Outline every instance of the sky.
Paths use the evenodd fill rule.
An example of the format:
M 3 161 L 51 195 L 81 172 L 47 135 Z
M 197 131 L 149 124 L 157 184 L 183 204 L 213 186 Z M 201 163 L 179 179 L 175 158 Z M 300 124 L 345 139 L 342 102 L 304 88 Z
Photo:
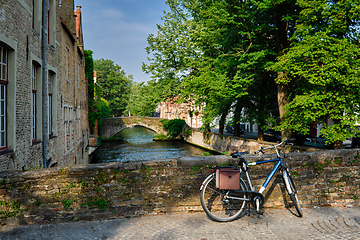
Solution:
M 135 82 L 146 82 L 150 79 L 150 75 L 142 72 L 142 62 L 148 63 L 145 48 L 147 45 L 147 38 L 149 34 L 156 34 L 157 30 L 156 23 L 162 24 L 161 18 L 164 14 L 164 10 L 168 11 L 169 9 L 164 0 L 75 0 L 75 6 L 81 6 L 82 16 L 82 23 L 85 49 L 92 50 L 94 59 L 109 59 L 121 66 L 127 75 L 132 74 Z

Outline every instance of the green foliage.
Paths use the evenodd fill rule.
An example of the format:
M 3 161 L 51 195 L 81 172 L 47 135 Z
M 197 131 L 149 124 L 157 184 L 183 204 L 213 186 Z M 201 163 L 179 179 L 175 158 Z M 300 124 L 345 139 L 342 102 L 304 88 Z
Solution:
M 36 166 L 34 167 L 29 167 L 29 169 L 23 169 L 20 171 L 24 172 L 33 170 L 37 169 L 41 169 L 43 167 Z
M 160 133 L 162 134 L 157 134 L 152 138 L 155 140 L 167 140 L 168 138 L 168 136 L 164 134 Z
M 282 124 L 282 128 L 289 128 L 299 132 L 308 133 L 310 124 L 315 123 L 322 124 L 328 117 L 334 121 L 333 125 L 324 125 L 321 131 L 324 137 L 332 143 L 338 140 L 342 141 L 354 135 L 357 130 L 357 122 L 359 121 L 360 103 L 360 86 L 358 82 L 360 59 L 355 57 L 360 55 L 360 49 L 346 39 L 337 39 L 322 33 L 315 36 L 305 36 L 303 41 L 293 46 L 287 54 L 280 58 L 278 63 L 274 65 L 274 68 L 288 72 L 288 78 L 279 79 L 278 81 L 291 81 L 287 79 L 298 79 L 297 84 L 293 92 L 294 98 L 286 108 L 286 119 Z
M 84 205 L 88 206 L 89 209 L 95 208 L 96 207 L 101 209 L 104 210 L 110 207 L 110 205 L 106 200 L 102 199 L 98 199 L 94 200 L 89 200 L 89 201 L 82 204 L 82 206 Z
M 7 180 L 6 179 L 2 179 L 0 182 L 0 187 L 6 184 L 7 182 Z
M 224 120 L 228 112 L 234 110 L 231 106 L 237 102 L 243 103 L 243 107 L 247 107 L 247 113 L 249 120 L 253 120 L 261 125 L 273 120 L 276 116 L 276 86 L 273 80 L 275 75 L 265 70 L 265 66 L 271 61 L 275 61 L 275 54 L 273 53 L 274 43 L 268 35 L 269 29 L 262 23 L 267 22 L 252 2 L 204 1 L 198 0 L 194 1 L 181 0 L 166 2 L 172 11 L 165 13 L 163 18 L 164 24 L 158 26 L 157 36 L 149 35 L 148 40 L 147 54 L 151 53 L 153 57 L 149 59 L 150 65 L 143 64 L 144 71 L 152 74 L 158 92 L 154 92 L 160 99 L 165 100 L 171 99 L 175 96 L 181 96 L 180 101 L 184 101 L 200 109 L 202 121 L 207 131 L 215 118 L 220 117 L 220 125 L 224 125 Z M 240 118 L 237 114 L 235 122 L 240 122 Z M 247 97 L 251 93 L 251 97 Z
M 299 0 L 298 3 L 301 8 L 298 25 L 294 37 L 294 42 L 288 50 L 286 54 L 278 58 L 279 61 L 269 68 L 280 72 L 286 72 L 286 76 L 279 76 L 277 82 L 281 84 L 292 83 L 293 87 L 290 93 L 292 100 L 286 108 L 285 119 L 281 126 L 282 129 L 292 129 L 299 132 L 305 133 L 309 132 L 309 125 L 313 123 L 321 124 L 325 122 L 321 132 L 330 143 L 341 142 L 357 133 L 358 114 L 360 106 L 360 88 L 358 81 L 360 61 L 359 57 L 360 51 L 358 47 L 359 33 L 357 26 L 360 19 L 359 14 L 360 10 L 357 5 L 357 1 L 352 0 L 338 1 L 310 1 Z M 332 119 L 334 124 L 326 125 L 326 119 Z
M 71 184 L 67 184 L 66 187 L 69 192 L 71 190 L 69 189 L 76 187 L 76 184 L 71 182 L 69 183 Z
M 94 61 L 94 69 L 97 74 L 97 83 L 101 86 L 102 90 L 102 97 L 108 101 L 110 109 L 110 116 L 122 116 L 125 109 L 128 103 L 132 79 L 132 75 L 128 75 L 123 71 L 119 65 L 110 60 L 106 59 L 98 59 Z
M 23 217 L 22 211 L 26 210 L 25 209 L 21 209 L 22 202 L 20 200 L 16 200 L 8 201 L 0 200 L 0 206 L 2 206 L 7 210 L 3 211 L 0 211 L 0 214 L 2 214 L 2 218 L 17 217 Z
M 278 127 L 284 133 L 290 130 L 307 134 L 311 124 L 324 124 L 321 133 L 330 143 L 343 141 L 357 132 L 355 127 L 360 109 L 360 86 L 358 82 L 360 65 L 359 35 L 360 10 L 357 0 L 331 1 L 320 0 L 236 1 L 178 0 L 168 0 L 169 12 L 164 13 L 163 24 L 158 24 L 158 35 L 149 35 L 146 51 L 150 55 L 148 64 L 143 64 L 143 71 L 153 74 L 154 95 L 161 100 L 168 100 L 177 97 L 179 101 L 187 102 L 200 110 L 203 124 L 207 130 L 216 118 L 223 127 L 228 111 L 234 111 L 234 123 L 238 128 L 239 121 L 258 123 L 260 131 L 276 124 L 276 120 L 279 116 L 282 124 Z M 327 119 L 332 119 L 334 124 L 327 124 Z M 247 119 L 241 119 L 241 111 Z
M 88 78 L 88 83 L 89 101 L 89 105 L 92 106 L 93 106 L 94 100 L 94 87 L 93 74 L 94 70 L 93 57 L 92 58 L 93 52 L 90 50 L 86 50 L 84 51 L 85 57 L 85 73 L 87 80 Z M 91 103 L 93 104 L 90 104 Z
M 148 84 L 142 83 L 140 83 L 132 82 L 131 90 L 128 104 L 126 108 L 125 113 L 134 116 L 153 116 L 157 106 L 158 101 L 159 103 L 159 97 L 158 99 L 157 95 L 153 93 L 156 92 L 156 87 L 152 82 L 146 83 Z
M 101 118 L 109 118 L 110 116 L 110 106 L 108 101 L 103 98 L 102 97 L 100 101 L 101 103 Z
M 95 94 L 95 87 L 93 75 L 94 70 L 93 55 L 92 57 L 93 53 L 91 50 L 86 50 L 84 51 L 85 57 L 85 74 L 88 81 L 88 103 L 89 115 L 88 113 L 89 121 L 89 127 L 93 132 L 95 124 L 95 120 L 98 119 L 97 112 L 96 113 L 95 98 L 94 100 Z
M 334 158 L 334 162 L 335 164 L 339 164 L 340 166 L 341 162 L 338 158 Z
M 163 123 L 164 129 L 168 131 L 168 136 L 172 138 L 175 138 L 179 136 L 182 130 L 184 125 L 185 125 L 185 120 L 181 119 L 176 119 L 168 120 L 162 119 L 161 122 Z
M 293 170 L 294 171 L 291 171 L 293 177 L 298 177 L 299 175 L 299 173 Z
M 199 156 L 210 156 L 213 155 L 208 152 L 205 152 Z
M 317 162 L 314 166 L 314 171 L 318 173 L 319 172 L 324 170 L 324 164 L 319 162 Z
M 199 166 L 192 166 L 192 168 L 194 171 L 198 171 L 200 169 Z
M 61 203 L 63 204 L 65 210 L 69 209 L 71 205 L 75 202 L 76 202 L 76 199 L 72 200 L 74 201 L 70 200 L 62 199 Z

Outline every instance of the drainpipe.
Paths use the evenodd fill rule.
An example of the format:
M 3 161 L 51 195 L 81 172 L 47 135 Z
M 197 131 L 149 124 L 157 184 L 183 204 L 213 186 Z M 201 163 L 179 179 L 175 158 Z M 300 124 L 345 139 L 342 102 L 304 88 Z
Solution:
M 45 35 L 46 23 L 46 15 L 45 17 L 46 11 L 46 1 L 48 0 L 43 0 L 42 13 L 42 64 L 42 122 L 43 142 L 43 160 L 44 168 L 47 168 L 46 157 L 46 128 L 45 124 L 46 116 L 46 110 L 45 106 L 46 102 L 46 90 L 45 92 L 46 84 L 46 61 L 45 57 L 46 57 L 45 51 L 46 43 Z

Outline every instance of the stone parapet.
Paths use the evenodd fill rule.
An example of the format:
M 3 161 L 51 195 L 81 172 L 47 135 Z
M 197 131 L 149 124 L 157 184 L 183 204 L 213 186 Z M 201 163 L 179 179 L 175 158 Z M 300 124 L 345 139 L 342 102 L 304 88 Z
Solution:
M 210 173 L 209 167 L 221 164 L 234 164 L 237 160 L 223 156 L 191 157 L 153 161 L 137 161 L 125 163 L 108 163 L 89 165 L 78 165 L 45 169 L 36 169 L 24 172 L 17 171 L 0 173 L 0 215 L 2 224 L 36 224 L 53 223 L 65 221 L 94 220 L 133 216 L 202 211 L 200 203 L 199 190 L 202 182 Z M 308 153 L 292 153 L 287 155 L 286 162 L 290 166 L 302 207 L 321 206 L 337 206 L 358 205 L 360 192 L 360 150 L 337 150 Z M 280 175 L 276 175 L 264 193 L 265 199 L 264 207 L 279 208 L 285 207 L 289 200 Z M 258 190 L 273 167 L 271 163 L 251 167 L 250 172 L 254 187 Z M 260 157 L 248 156 L 248 161 L 259 161 Z M 272 156 L 264 154 L 261 158 L 267 158 Z

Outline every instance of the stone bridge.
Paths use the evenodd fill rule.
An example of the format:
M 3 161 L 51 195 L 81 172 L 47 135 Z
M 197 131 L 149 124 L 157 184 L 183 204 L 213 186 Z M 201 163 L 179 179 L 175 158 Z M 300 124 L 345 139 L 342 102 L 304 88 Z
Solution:
M 118 133 L 127 128 L 131 128 L 135 126 L 141 126 L 149 129 L 152 130 L 158 134 L 167 134 L 167 132 L 163 127 L 163 123 L 159 120 L 161 120 L 161 118 L 149 117 L 116 117 L 114 118 L 103 118 L 102 120 L 101 133 L 102 138 L 107 138 L 115 136 Z

